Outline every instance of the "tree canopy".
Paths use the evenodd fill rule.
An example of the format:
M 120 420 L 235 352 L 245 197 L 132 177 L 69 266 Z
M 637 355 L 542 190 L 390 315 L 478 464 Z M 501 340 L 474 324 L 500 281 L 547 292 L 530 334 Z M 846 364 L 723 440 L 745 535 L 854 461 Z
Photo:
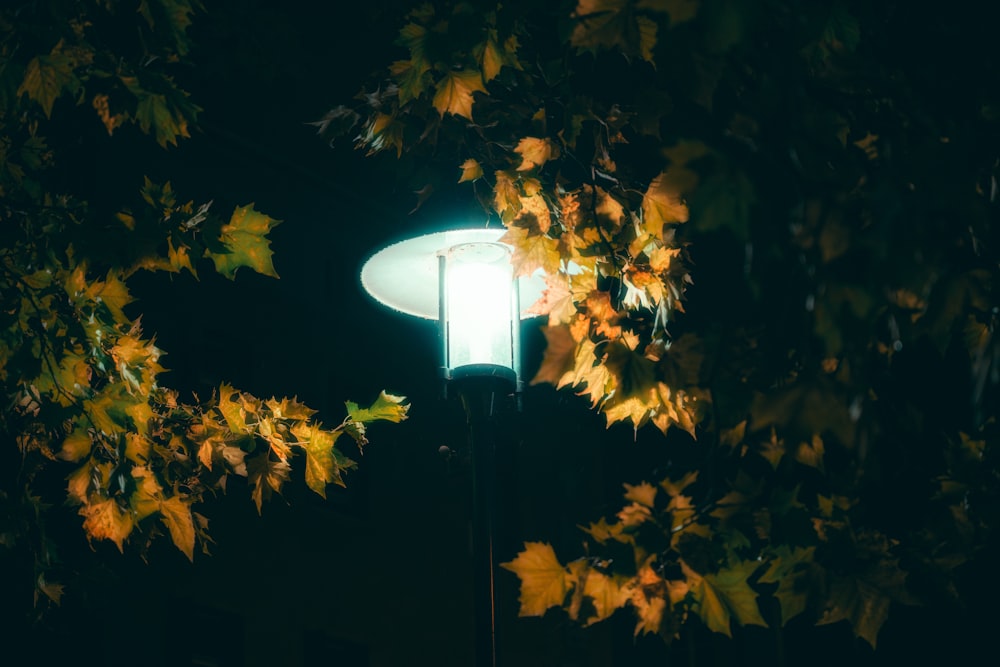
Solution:
M 316 124 L 320 134 L 399 161 L 420 201 L 458 182 L 480 201 L 487 224 L 503 226 L 517 276 L 543 271 L 548 289 L 532 311 L 545 319 L 546 353 L 533 381 L 576 393 L 608 419 L 663 433 L 664 464 L 625 484 L 621 508 L 583 528 L 581 551 L 566 561 L 546 542 L 531 541 L 505 566 L 521 580 L 521 616 L 540 616 L 554 607 L 586 626 L 629 608 L 638 634 L 657 633 L 669 642 L 692 616 L 720 634 L 745 625 L 781 626 L 799 616 L 820 624 L 844 622 L 873 647 L 893 604 L 958 604 L 957 573 L 989 542 L 998 516 L 997 415 L 1000 362 L 997 235 L 1000 96 L 989 29 L 996 11 L 926 13 L 907 3 L 793 0 L 578 0 L 552 3 L 455 0 L 422 4 L 407 15 L 397 36 L 398 53 L 351 102 L 336 107 Z

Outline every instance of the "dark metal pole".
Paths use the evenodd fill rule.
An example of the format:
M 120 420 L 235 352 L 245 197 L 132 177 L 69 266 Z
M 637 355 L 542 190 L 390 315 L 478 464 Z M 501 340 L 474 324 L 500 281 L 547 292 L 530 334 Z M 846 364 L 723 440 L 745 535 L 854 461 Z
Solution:
M 474 577 L 475 635 L 475 667 L 497 667 L 497 607 L 496 592 L 498 516 L 497 507 L 497 475 L 498 417 L 502 410 L 502 404 L 514 392 L 514 384 L 508 376 L 467 376 L 452 382 L 466 413 L 471 456 L 473 495 L 472 541 Z

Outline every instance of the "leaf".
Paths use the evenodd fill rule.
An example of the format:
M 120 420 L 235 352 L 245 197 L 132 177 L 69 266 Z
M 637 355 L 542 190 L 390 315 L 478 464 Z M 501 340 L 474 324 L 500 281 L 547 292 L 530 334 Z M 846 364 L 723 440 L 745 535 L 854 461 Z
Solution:
M 252 203 L 235 209 L 228 224 L 222 227 L 220 240 L 226 247 L 226 253 L 205 252 L 213 261 L 218 272 L 227 278 L 234 279 L 237 269 L 244 266 L 248 267 L 263 275 L 278 278 L 272 263 L 272 252 L 267 235 L 280 221 L 254 210 Z
M 563 377 L 574 369 L 577 347 L 577 342 L 573 339 L 568 325 L 557 325 L 541 327 L 546 340 L 546 345 L 541 363 L 537 372 L 530 382 L 531 385 L 546 383 L 558 386 Z
M 688 207 L 683 203 L 680 193 L 670 181 L 667 175 L 664 171 L 654 178 L 650 183 L 643 197 L 642 203 L 643 223 L 643 228 L 656 239 L 661 239 L 665 225 L 670 224 L 687 222 L 689 215 Z
M 373 421 L 387 421 L 397 423 L 406 420 L 408 413 L 409 405 L 405 403 L 406 397 L 389 394 L 383 390 L 375 401 L 368 408 L 360 409 L 356 403 L 350 402 L 346 403 L 349 418 L 354 421 L 367 424 Z
M 559 562 L 552 547 L 548 544 L 536 542 L 525 542 L 525 547 L 512 562 L 501 563 L 501 567 L 515 573 L 520 578 L 520 605 L 519 616 L 542 616 L 549 607 L 562 605 L 570 588 L 570 574 Z
M 433 100 L 433 105 L 441 115 L 450 114 L 461 116 L 471 121 L 473 120 L 472 109 L 474 103 L 473 92 L 479 92 L 486 93 L 480 72 L 471 70 L 461 70 L 457 71 L 449 71 L 442 80 L 438 82 Z
M 626 500 L 632 501 L 651 509 L 654 507 L 655 498 L 657 493 L 657 488 L 648 482 L 643 482 L 637 485 L 624 484 L 626 491 L 624 496 Z
M 472 158 L 469 158 L 462 163 L 461 167 L 462 173 L 458 183 L 477 180 L 483 176 L 483 171 L 482 167 L 478 161 Z
M 630 592 L 627 587 L 620 585 L 619 581 L 605 574 L 591 569 L 584 584 L 584 596 L 591 598 L 596 613 L 588 619 L 586 626 L 608 618 L 618 609 L 624 606 L 630 597 Z
M 510 226 L 499 241 L 513 247 L 511 262 L 514 268 L 514 277 L 529 276 L 539 269 L 546 273 L 556 274 L 559 270 L 561 258 L 558 248 L 558 241 L 543 234 L 530 234 L 528 230 L 520 227 Z
M 194 524 L 190 505 L 181 497 L 175 495 L 161 502 L 160 506 L 161 520 L 167 527 L 174 545 L 192 561 L 195 538 Z
M 682 561 L 682 569 L 687 577 L 689 586 L 694 600 L 693 609 L 699 616 L 709 629 L 731 637 L 730 621 L 734 620 L 741 625 L 756 625 L 766 627 L 766 623 L 760 613 L 757 603 L 757 593 L 749 586 L 748 579 L 760 565 L 753 561 L 741 561 L 738 565 L 725 568 L 714 574 L 701 575 L 693 571 Z
M 526 137 L 521 139 L 518 144 L 514 149 L 517 154 L 521 156 L 521 162 L 517 169 L 518 172 L 534 169 L 543 165 L 549 160 L 557 156 L 558 150 L 548 139 L 533 137 Z
M 344 486 L 334 448 L 335 442 L 342 431 L 329 431 L 321 429 L 318 425 L 301 422 L 292 428 L 292 432 L 298 440 L 298 444 L 306 453 L 305 479 L 308 487 L 322 497 L 326 499 L 326 486 L 330 483 L 334 483 L 340 486 Z
M 37 56 L 31 59 L 25 68 L 23 80 L 17 90 L 18 96 L 25 95 L 40 105 L 47 118 L 51 118 L 51 112 L 55 102 L 64 92 L 74 93 L 82 86 L 74 71 L 79 62 L 71 54 L 64 51 L 64 43 L 60 40 L 48 55 Z
M 779 545 L 769 563 L 768 568 L 757 580 L 761 583 L 772 583 L 779 584 L 773 596 L 778 600 L 780 609 L 781 627 L 791 619 L 805 611 L 807 602 L 807 591 L 803 581 L 806 574 L 806 568 L 814 561 L 815 547 L 791 547 L 787 545 Z
M 76 462 L 81 460 L 89 455 L 92 447 L 92 439 L 85 429 L 78 427 L 64 439 L 58 458 L 72 462 Z
M 230 430 L 235 434 L 247 434 L 250 432 L 247 426 L 244 415 L 242 403 L 231 400 L 233 395 L 238 393 L 233 387 L 223 382 L 219 389 L 218 410 L 223 416 Z
M 89 540 L 107 539 L 112 541 L 122 553 L 124 541 L 132 531 L 134 527 L 132 516 L 129 511 L 121 509 L 115 499 L 107 498 L 87 504 L 80 508 L 79 514 L 84 517 L 83 527 Z

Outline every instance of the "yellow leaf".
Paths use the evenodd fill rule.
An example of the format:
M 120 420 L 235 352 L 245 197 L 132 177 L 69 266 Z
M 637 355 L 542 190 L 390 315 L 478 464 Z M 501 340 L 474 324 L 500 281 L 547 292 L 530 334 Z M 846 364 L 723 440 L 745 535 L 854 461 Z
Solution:
M 131 473 L 135 483 L 135 489 L 130 499 L 130 506 L 135 513 L 135 519 L 139 521 L 159 511 L 162 497 L 162 488 L 152 471 L 142 466 L 134 466 Z
M 681 561 L 682 570 L 687 578 L 689 588 L 694 598 L 693 609 L 699 616 L 709 629 L 731 637 L 730 621 L 734 620 L 741 625 L 756 625 L 766 627 L 766 623 L 760 613 L 757 603 L 757 593 L 749 586 L 748 579 L 761 564 L 754 561 L 742 561 L 735 566 L 724 568 L 713 574 L 700 575 L 689 568 L 685 562 Z
M 549 328 L 563 324 L 567 324 L 577 315 L 577 309 L 569 279 L 565 273 L 560 272 L 556 274 L 545 274 L 544 279 L 546 287 L 539 299 L 525 311 L 534 315 L 547 315 Z
M 336 441 L 341 431 L 325 431 L 315 424 L 311 425 L 301 422 L 292 428 L 292 432 L 298 439 L 298 443 L 304 450 L 306 454 L 305 478 L 308 487 L 322 497 L 326 498 L 326 487 L 329 482 L 344 486 L 340 472 L 342 467 L 338 461 L 334 447 Z
M 825 451 L 823 440 L 818 435 L 814 435 L 810 443 L 801 442 L 795 452 L 795 458 L 798 462 L 821 471 L 823 470 L 823 459 Z
M 89 455 L 92 447 L 92 440 L 84 428 L 76 428 L 73 432 L 68 435 L 63 442 L 61 450 L 58 454 L 58 458 L 67 461 L 76 462 L 81 460 Z
M 657 176 L 651 181 L 642 199 L 643 226 L 656 239 L 662 238 L 664 224 L 685 223 L 689 217 L 689 212 L 687 207 L 681 200 L 680 192 L 669 182 L 665 171 Z
M 254 209 L 252 203 L 242 207 L 236 207 L 228 223 L 222 227 L 220 240 L 226 247 L 226 252 L 217 253 L 206 251 L 207 255 L 212 259 L 218 272 L 228 278 L 233 279 L 237 270 L 241 267 L 246 266 L 263 275 L 278 277 L 272 262 L 272 252 L 267 234 L 280 222 Z
M 442 80 L 438 82 L 433 101 L 434 106 L 442 116 L 449 114 L 458 115 L 473 121 L 472 108 L 474 103 L 473 92 L 486 92 L 480 72 L 469 70 L 449 71 Z
M 543 326 L 542 331 L 546 339 L 546 346 L 539 369 L 530 382 L 531 386 L 542 383 L 558 385 L 563 377 L 574 368 L 577 345 L 571 334 L 567 325 Z
M 244 414 L 244 410 L 241 402 L 234 401 L 232 398 L 234 394 L 239 396 L 239 393 L 230 385 L 223 383 L 219 389 L 218 409 L 224 418 L 231 431 L 235 434 L 245 434 L 249 433 Z
M 561 258 L 556 240 L 543 234 L 531 235 L 525 228 L 510 226 L 499 241 L 513 247 L 511 262 L 514 268 L 514 277 L 529 276 L 540 269 L 546 273 L 556 274 L 559 270 Z
M 149 459 L 151 448 L 151 442 L 144 435 L 137 432 L 129 432 L 125 434 L 126 442 L 125 457 L 130 461 L 138 465 L 144 465 Z M 150 407 L 146 405 L 147 409 Z
M 562 605 L 570 588 L 569 573 L 559 562 L 552 547 L 548 544 L 536 542 L 527 542 L 524 549 L 513 561 L 501 564 L 502 567 L 515 573 L 520 578 L 520 607 L 519 616 L 542 616 L 549 607 Z
M 526 137 L 521 139 L 515 149 L 515 152 L 521 156 L 521 162 L 516 171 L 527 171 L 541 166 L 557 155 L 558 150 L 548 139 L 533 137 Z
M 123 552 L 123 542 L 131 532 L 134 526 L 132 515 L 130 511 L 121 509 L 116 501 L 112 497 L 87 504 L 80 508 L 79 514 L 84 517 L 83 527 L 88 539 L 109 539 Z
M 590 598 L 595 613 L 584 621 L 586 626 L 607 619 L 618 609 L 625 605 L 631 596 L 631 590 L 626 586 L 621 585 L 619 581 L 604 573 L 588 567 L 586 573 L 583 578 L 582 593 L 584 597 Z
M 90 284 L 85 293 L 87 297 L 105 305 L 111 313 L 117 323 L 123 324 L 129 321 L 123 310 L 124 306 L 133 301 L 124 282 L 120 281 L 120 273 L 113 270 L 108 272 L 104 282 L 96 281 Z
M 505 55 L 500 49 L 496 41 L 496 30 L 490 30 L 488 39 L 478 46 L 475 51 L 478 55 L 478 59 L 482 72 L 482 77 L 484 82 L 489 82 L 498 75 L 505 61 Z
M 190 506 L 179 496 L 173 496 L 160 503 L 161 520 L 166 525 L 174 545 L 192 561 L 195 538 L 194 524 Z
M 68 476 L 67 493 L 71 504 L 82 504 L 86 502 L 88 497 L 92 476 L 91 477 L 92 466 L 85 463 Z
M 458 182 L 474 181 L 482 177 L 483 173 L 482 167 L 478 161 L 472 158 L 469 158 L 463 162 L 461 166 L 462 173 Z
M 510 222 L 521 210 L 521 198 L 513 176 L 504 171 L 496 171 L 495 175 L 494 196 L 494 209 L 505 223 Z
M 626 500 L 638 503 L 651 509 L 654 507 L 655 498 L 657 493 L 657 488 L 647 482 L 642 482 L 637 485 L 624 484 L 626 491 L 624 496 Z

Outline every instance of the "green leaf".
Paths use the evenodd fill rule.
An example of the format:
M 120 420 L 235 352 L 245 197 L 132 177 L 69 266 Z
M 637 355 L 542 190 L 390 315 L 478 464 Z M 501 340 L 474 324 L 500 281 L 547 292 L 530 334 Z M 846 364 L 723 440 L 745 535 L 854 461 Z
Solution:
M 355 402 L 345 402 L 349 418 L 353 421 L 365 424 L 374 421 L 384 420 L 397 423 L 406 419 L 409 405 L 404 402 L 406 397 L 392 395 L 382 391 L 379 396 L 369 408 L 361 409 Z
M 750 625 L 767 626 L 757 604 L 757 593 L 749 586 L 748 579 L 758 567 L 759 563 L 751 561 L 742 561 L 735 566 L 724 568 L 714 574 L 699 575 L 682 562 L 682 568 L 688 578 L 689 587 L 694 600 L 694 610 L 710 630 L 731 636 L 731 621 L 735 620 L 739 625 Z
M 776 549 L 767 569 L 758 581 L 762 583 L 773 583 L 778 585 L 774 595 L 780 606 L 780 622 L 782 626 L 805 610 L 807 601 L 807 592 L 803 581 L 808 567 L 813 562 L 815 547 L 804 548 L 800 547 L 791 548 L 787 545 L 780 545 Z
M 218 272 L 227 278 L 234 279 L 236 271 L 241 267 L 248 267 L 263 275 L 278 277 L 272 263 L 272 252 L 267 234 L 280 222 L 253 209 L 253 203 L 235 209 L 228 224 L 222 226 L 220 240 L 226 247 L 229 252 L 217 253 L 206 250 L 206 254 L 212 259 Z
M 77 66 L 89 61 L 92 54 L 78 50 L 69 52 L 65 50 L 64 44 L 61 40 L 48 55 L 37 56 L 30 61 L 25 69 L 24 78 L 18 89 L 18 95 L 25 95 L 41 106 L 47 118 L 51 116 L 51 112 L 56 99 L 66 92 L 73 94 L 80 90 L 82 84 L 73 71 Z
M 305 451 L 306 457 L 305 479 L 309 488 L 322 497 L 326 499 L 326 487 L 330 482 L 345 487 L 341 474 L 341 469 L 354 467 L 353 461 L 339 456 L 334 444 L 342 431 L 325 431 L 315 424 L 309 425 L 302 421 L 292 428 L 292 432 L 298 439 L 299 446 Z

